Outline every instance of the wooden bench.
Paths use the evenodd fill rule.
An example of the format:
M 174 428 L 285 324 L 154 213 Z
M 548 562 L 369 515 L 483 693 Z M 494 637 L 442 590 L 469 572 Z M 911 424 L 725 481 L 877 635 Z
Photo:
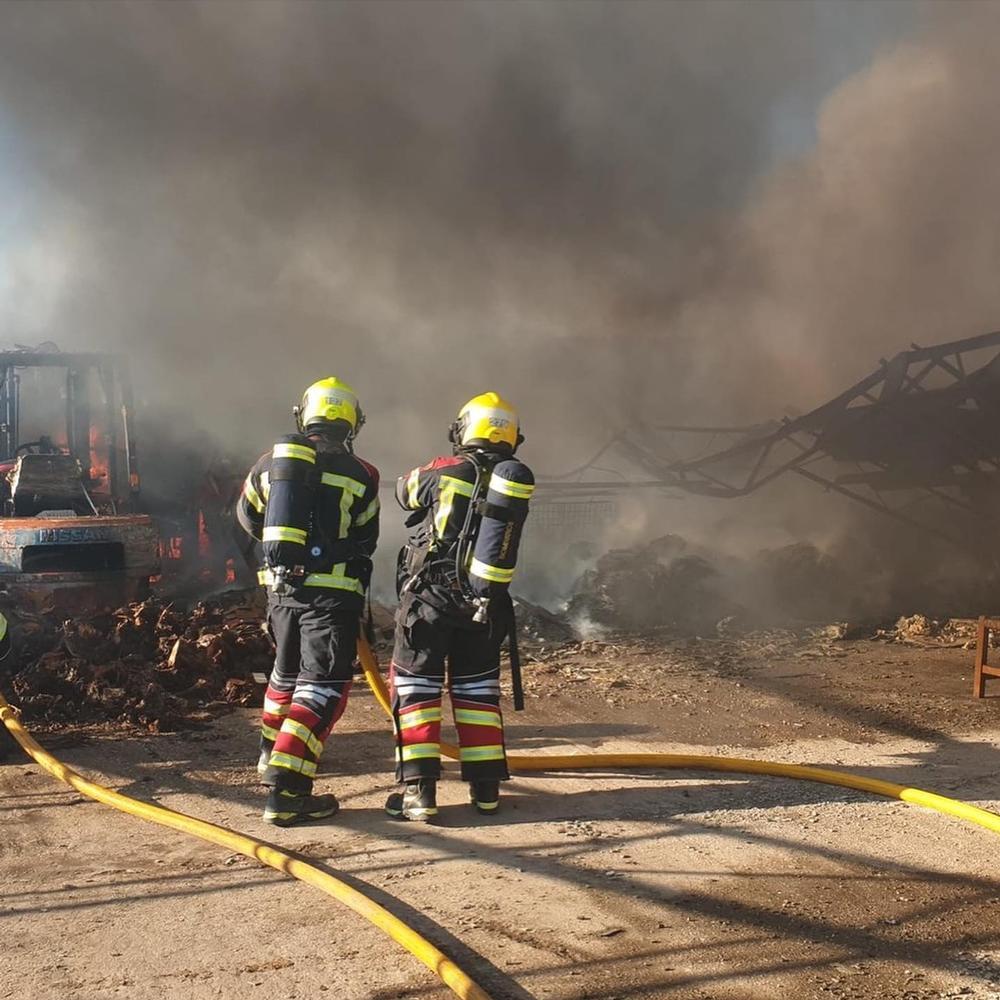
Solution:
M 991 632 L 1000 630 L 1000 619 L 984 617 L 978 619 L 975 662 L 973 682 L 973 698 L 984 698 L 987 678 L 1000 678 L 1000 667 L 989 665 L 989 647 Z

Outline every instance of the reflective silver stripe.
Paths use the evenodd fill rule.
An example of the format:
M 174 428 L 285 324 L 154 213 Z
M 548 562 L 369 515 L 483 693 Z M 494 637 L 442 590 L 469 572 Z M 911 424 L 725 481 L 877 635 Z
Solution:
M 504 495 L 516 498 L 525 499 L 530 499 L 535 489 L 535 484 L 525 484 L 506 479 L 494 472 L 490 479 L 489 488 Z
M 273 459 L 288 458 L 305 461 L 311 464 L 315 464 L 316 460 L 316 453 L 314 449 L 304 445 L 289 443 L 275 444 L 272 453 Z
M 360 527 L 368 523 L 379 513 L 380 507 L 380 502 L 378 497 L 376 496 L 362 513 L 354 521 L 355 526 Z
M 513 578 L 514 572 L 513 568 L 508 569 L 491 566 L 473 558 L 471 562 L 469 570 L 470 574 L 491 582 L 504 583 L 510 583 Z
M 269 473 L 270 472 L 266 471 L 261 474 L 261 484 L 262 492 L 265 502 L 269 497 L 270 486 Z

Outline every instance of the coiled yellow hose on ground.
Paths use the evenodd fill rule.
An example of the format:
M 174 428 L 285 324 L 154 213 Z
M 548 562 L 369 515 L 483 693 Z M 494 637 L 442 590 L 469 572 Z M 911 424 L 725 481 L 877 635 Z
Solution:
M 509 754 L 508 763 L 512 773 L 618 768 L 623 769 L 681 769 L 777 776 L 845 787 L 900 800 L 954 816 L 1000 834 L 1000 815 L 964 802 L 919 789 L 871 778 L 809 766 L 721 756 L 655 753 L 597 753 L 565 755 L 534 755 Z M 392 718 L 390 697 L 373 652 L 363 637 L 359 643 L 359 656 L 367 681 L 383 710 Z M 452 759 L 458 759 L 457 747 L 442 743 L 442 754 Z
M 352 909 L 389 936 L 435 973 L 462 1000 L 491 1000 L 490 996 L 451 960 L 417 932 L 387 910 L 341 880 L 311 864 L 260 840 L 164 807 L 136 800 L 84 778 L 43 749 L 21 724 L 13 707 L 0 694 L 0 719 L 27 754 L 46 771 L 87 797 L 142 819 L 168 827 L 237 852 L 315 887 Z

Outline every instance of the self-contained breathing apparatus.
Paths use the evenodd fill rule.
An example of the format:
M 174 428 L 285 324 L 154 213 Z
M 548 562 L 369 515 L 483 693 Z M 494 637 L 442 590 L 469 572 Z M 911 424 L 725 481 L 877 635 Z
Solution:
M 291 595 L 306 583 L 308 574 L 316 569 L 358 558 L 362 554 L 355 543 L 346 539 L 330 539 L 317 513 L 322 474 L 320 455 L 314 442 L 302 433 L 283 436 L 274 446 L 268 475 L 269 491 L 265 509 L 262 542 L 264 560 L 272 592 L 279 597 Z

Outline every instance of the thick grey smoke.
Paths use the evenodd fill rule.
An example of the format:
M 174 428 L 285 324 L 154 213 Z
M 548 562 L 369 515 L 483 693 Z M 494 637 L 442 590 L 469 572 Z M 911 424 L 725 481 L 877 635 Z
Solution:
M 754 364 L 775 351 L 765 307 L 781 292 L 768 245 L 789 237 L 743 206 L 777 159 L 780 128 L 809 114 L 869 32 L 898 33 L 902 5 L 848 5 L 720 2 L 696 4 L 562 3 L 211 4 L 5 4 L 0 11 L 0 192 L 11 216 L 1 247 L 0 320 L 4 339 L 128 350 L 153 409 L 200 423 L 227 443 L 256 448 L 285 423 L 288 406 L 311 379 L 334 371 L 356 382 L 371 415 L 366 449 L 391 472 L 439 444 L 443 425 L 464 397 L 496 385 L 522 404 L 533 454 L 553 464 L 641 407 L 646 415 L 715 414 L 755 395 L 731 384 L 721 401 L 716 391 L 735 346 Z M 815 336 L 805 319 L 788 319 L 783 347 Z M 753 398 L 753 409 L 769 413 L 772 401 Z
M 287 409 L 310 380 L 334 371 L 356 383 L 371 418 L 360 449 L 391 476 L 443 446 L 443 427 L 468 395 L 495 386 L 520 403 L 529 439 L 525 456 L 543 472 L 574 464 L 631 415 L 674 422 L 743 422 L 812 407 L 908 343 L 949 339 L 997 327 L 1000 311 L 996 89 L 992 58 L 1000 35 L 1000 6 L 984 3 L 709 3 L 41 3 L 0 5 L 0 339 L 128 351 L 147 407 L 183 437 L 207 436 L 251 456 L 288 425 Z M 764 503 L 709 512 L 736 539 L 754 516 L 754 543 L 776 533 L 815 534 L 816 508 L 782 504 L 780 518 Z M 668 519 L 675 531 L 709 507 L 673 504 Z M 628 521 L 631 536 L 658 529 L 638 509 Z
M 721 279 L 687 298 L 671 319 L 677 347 L 685 343 L 692 387 L 713 379 L 717 391 L 704 413 L 745 417 L 750 406 L 762 417 L 791 405 L 806 409 L 875 368 L 879 359 L 916 343 L 929 344 L 1000 329 L 1000 238 L 996 207 L 1000 202 L 1000 175 L 992 166 L 1000 152 L 1000 119 L 995 113 L 996 87 L 992 55 L 1000 38 L 1000 4 L 980 3 L 933 6 L 929 23 L 907 40 L 884 51 L 870 65 L 835 89 L 819 109 L 816 147 L 806 155 L 776 168 L 760 179 L 737 218 L 726 226 Z

